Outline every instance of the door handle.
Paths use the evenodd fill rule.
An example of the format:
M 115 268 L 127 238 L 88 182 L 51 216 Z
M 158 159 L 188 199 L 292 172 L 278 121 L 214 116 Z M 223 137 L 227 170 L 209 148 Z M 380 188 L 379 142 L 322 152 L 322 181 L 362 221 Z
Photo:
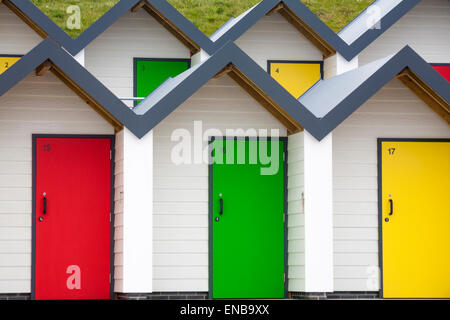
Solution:
M 389 199 L 390 206 L 390 210 L 389 215 L 393 215 L 394 211 L 393 204 L 393 200 L 391 199 Z
M 43 194 L 43 214 L 46 214 L 47 212 L 47 199 L 45 191 Z
M 224 214 L 223 213 L 223 200 L 221 197 L 219 200 L 220 206 L 219 216 L 220 215 Z

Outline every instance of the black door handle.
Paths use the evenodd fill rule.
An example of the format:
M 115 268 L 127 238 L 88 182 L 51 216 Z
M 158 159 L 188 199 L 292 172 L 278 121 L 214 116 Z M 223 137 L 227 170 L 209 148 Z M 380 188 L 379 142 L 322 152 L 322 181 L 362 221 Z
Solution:
M 43 196 L 44 196 L 43 201 L 43 214 L 46 214 L 47 212 L 47 202 L 46 193 L 44 193 Z
M 393 209 L 394 211 L 393 206 L 393 200 L 391 199 L 389 199 L 390 206 L 390 210 L 389 215 L 393 215 Z
M 220 204 L 220 208 L 219 215 L 222 215 L 223 213 L 223 200 L 221 197 L 219 200 Z

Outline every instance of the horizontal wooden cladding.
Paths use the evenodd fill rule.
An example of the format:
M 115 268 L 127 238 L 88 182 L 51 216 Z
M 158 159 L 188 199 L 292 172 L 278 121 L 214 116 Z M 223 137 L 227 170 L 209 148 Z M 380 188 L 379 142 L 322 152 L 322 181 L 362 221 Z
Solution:
M 38 34 L 43 38 L 47 38 L 47 33 L 42 29 L 24 13 L 14 5 L 11 1 L 7 0 L 2 0 L 4 1 L 0 1 L 0 6 L 2 2 L 5 5 L 13 12 L 22 20 L 28 25 Z
M 249 79 L 235 67 L 231 64 L 229 64 L 219 72 L 218 72 L 214 78 L 218 78 L 226 74 L 228 75 L 251 96 L 279 121 L 285 126 L 289 135 L 292 134 L 303 131 L 303 127 L 294 119 L 282 108 L 275 103 L 270 97 L 259 88 Z
M 101 116 L 109 123 L 113 126 L 116 131 L 119 131 L 123 129 L 123 125 L 119 122 L 101 105 L 88 94 L 59 68 L 54 64 L 48 60 L 36 69 L 36 73 L 38 76 L 41 71 L 42 73 L 42 68 L 49 68 L 52 73 L 54 74 L 75 93 L 83 100 L 89 105 Z
M 190 50 L 192 55 L 200 51 L 200 47 L 181 30 L 177 27 L 174 24 L 155 8 L 146 1 L 142 1 L 137 4 L 132 8 L 132 12 L 136 12 L 141 7 L 146 11 L 154 18 L 163 26 L 173 35 L 178 39 Z
M 267 13 L 269 15 L 275 12 L 279 13 L 292 25 L 313 44 L 316 48 L 322 52 L 324 58 L 328 58 L 336 53 L 336 50 L 323 39 L 309 26 L 303 21 L 291 10 L 281 2 L 271 10 Z
M 423 81 L 415 74 L 408 68 L 406 68 L 396 76 L 405 85 L 420 99 L 449 124 L 450 124 L 450 105 Z

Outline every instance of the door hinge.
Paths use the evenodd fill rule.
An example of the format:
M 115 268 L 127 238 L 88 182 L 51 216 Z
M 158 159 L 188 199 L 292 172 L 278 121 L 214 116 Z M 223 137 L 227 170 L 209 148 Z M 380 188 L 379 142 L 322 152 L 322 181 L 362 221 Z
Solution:
M 111 279 L 112 281 L 111 276 L 111 272 L 109 275 L 109 282 L 111 285 Z
M 110 221 L 111 223 L 112 219 L 112 213 L 110 211 L 110 217 L 109 215 Z
M 110 160 L 112 160 L 112 150 L 110 150 Z
M 283 222 L 286 223 L 286 213 L 283 213 Z
M 286 283 L 286 273 L 284 273 L 284 283 Z
M 283 152 L 283 161 L 285 161 L 285 152 Z

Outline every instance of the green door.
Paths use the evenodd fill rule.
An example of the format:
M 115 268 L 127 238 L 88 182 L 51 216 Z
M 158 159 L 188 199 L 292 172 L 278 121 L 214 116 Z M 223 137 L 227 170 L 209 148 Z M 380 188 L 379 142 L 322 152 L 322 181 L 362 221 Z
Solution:
M 137 58 L 135 61 L 135 77 L 136 81 L 135 90 L 135 97 L 146 97 L 170 77 L 174 77 L 187 70 L 190 66 L 190 60 L 186 59 L 143 59 Z
M 250 140 L 216 139 L 212 141 L 213 147 L 212 156 L 213 162 L 210 167 L 210 196 L 212 243 L 210 243 L 210 261 L 212 269 L 211 280 L 212 298 L 283 298 L 285 294 L 285 225 L 284 221 L 285 191 L 285 167 L 284 162 L 285 140 Z

